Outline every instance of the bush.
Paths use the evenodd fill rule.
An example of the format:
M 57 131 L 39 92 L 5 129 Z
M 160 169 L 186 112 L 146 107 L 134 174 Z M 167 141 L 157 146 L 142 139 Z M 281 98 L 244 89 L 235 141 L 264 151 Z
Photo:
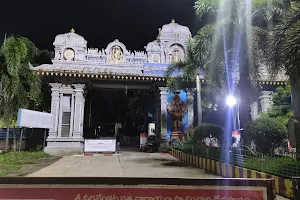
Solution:
M 184 143 L 187 144 L 195 144 L 196 143 L 195 136 L 194 134 L 188 134 L 190 135 L 186 135 L 186 137 Z
M 258 151 L 262 153 L 273 153 L 273 149 L 278 147 L 282 144 L 283 140 L 287 138 L 287 129 L 285 125 L 281 122 L 276 119 L 267 117 L 263 117 L 250 122 L 245 126 L 244 130 L 244 134 L 249 135 L 252 140 L 254 140 L 258 148 Z
M 213 137 L 217 137 L 215 138 L 220 139 L 224 134 L 224 129 L 220 126 L 215 124 L 207 123 L 203 123 L 199 125 L 195 128 L 194 134 L 195 138 L 197 141 L 201 141 L 206 138 L 209 138 L 211 134 L 212 136 Z

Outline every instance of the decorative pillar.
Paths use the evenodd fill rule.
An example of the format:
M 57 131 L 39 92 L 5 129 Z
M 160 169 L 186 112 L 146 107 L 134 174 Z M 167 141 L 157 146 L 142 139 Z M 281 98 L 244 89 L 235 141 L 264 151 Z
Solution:
M 268 112 L 268 111 L 271 107 L 273 103 L 272 100 L 272 93 L 274 92 L 270 91 L 261 91 L 260 93 L 260 97 L 259 97 L 261 105 L 261 108 L 263 113 Z
M 251 119 L 254 120 L 258 118 L 259 117 L 258 110 L 258 102 L 255 102 L 250 105 L 251 109 Z
M 69 137 L 73 137 L 73 128 L 74 122 L 73 124 L 74 120 L 74 110 L 75 98 L 75 94 L 73 93 L 71 97 L 71 110 L 70 125 L 70 130 Z
M 66 153 L 81 153 L 84 151 L 83 142 L 83 123 L 84 101 L 83 93 L 84 89 L 84 85 L 80 84 L 69 85 L 55 84 L 50 84 L 52 87 L 52 102 L 51 111 L 55 117 L 54 128 L 49 131 L 49 136 L 47 139 L 47 145 L 44 150 L 46 153 L 54 155 L 62 155 Z
M 188 127 L 193 127 L 194 121 L 194 99 L 193 92 L 196 90 L 193 88 L 188 88 L 186 89 L 187 93 L 187 97 L 188 113 Z
M 62 123 L 63 109 L 62 110 L 63 106 L 63 93 L 60 93 L 59 96 L 60 101 L 59 99 L 60 104 L 59 102 L 60 106 L 59 109 L 59 115 L 58 113 L 59 118 L 58 123 L 58 133 L 57 137 L 61 137 L 62 135 L 61 136 L 62 128 Z M 60 92 L 62 92 L 61 90 Z
M 165 56 L 163 43 L 162 41 L 160 44 L 160 55 L 161 59 L 160 57 L 161 63 L 166 63 L 166 54 Z
M 53 128 L 49 130 L 49 135 L 47 139 L 54 138 L 56 138 L 58 135 L 58 129 L 60 104 L 60 92 L 62 85 L 63 84 L 57 83 L 51 83 L 49 84 L 52 88 L 51 89 L 52 92 L 51 97 L 51 112 L 54 116 L 53 124 Z
M 83 92 L 82 98 L 83 96 L 82 100 L 81 113 L 82 113 L 81 118 L 81 127 L 80 125 L 81 129 L 80 131 L 82 134 L 81 136 L 83 137 L 83 130 L 84 120 L 84 116 L 85 102 L 85 95 Z
M 155 98 L 155 115 L 156 129 L 155 127 L 156 133 L 160 133 L 161 131 L 160 132 L 161 125 L 160 116 L 161 116 L 160 112 L 161 114 L 160 110 L 161 106 L 160 99 L 160 95 L 157 95 Z
M 201 82 L 199 74 L 196 77 L 196 83 L 197 99 L 197 111 L 198 121 L 197 125 L 201 124 L 203 120 L 202 109 L 202 104 L 201 91 L 202 89 Z
M 166 87 L 159 87 L 160 91 L 161 107 L 161 137 L 162 141 L 166 141 L 168 140 L 167 135 L 167 100 L 168 88 Z
M 75 95 L 74 115 L 73 128 L 73 138 L 82 139 L 83 137 L 83 128 L 84 110 L 84 102 L 85 102 L 83 94 L 84 92 L 85 85 L 83 84 L 73 84 Z

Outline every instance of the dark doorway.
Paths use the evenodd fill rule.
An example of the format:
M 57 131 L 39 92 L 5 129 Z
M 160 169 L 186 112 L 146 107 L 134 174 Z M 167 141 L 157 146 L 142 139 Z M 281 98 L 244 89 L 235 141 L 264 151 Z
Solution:
M 95 139 L 93 138 L 110 137 L 117 137 L 123 145 L 139 146 L 139 137 L 140 133 L 147 132 L 148 123 L 156 121 L 156 109 L 155 92 L 151 92 L 148 90 L 136 90 L 114 89 L 89 89 L 86 98 L 85 109 L 84 132 L 84 138 Z

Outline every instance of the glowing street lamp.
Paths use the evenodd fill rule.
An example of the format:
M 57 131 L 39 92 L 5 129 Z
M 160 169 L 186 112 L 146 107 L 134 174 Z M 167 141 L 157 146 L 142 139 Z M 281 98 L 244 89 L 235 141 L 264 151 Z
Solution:
M 226 101 L 227 105 L 230 107 L 234 107 L 237 103 L 237 102 L 236 98 L 230 95 L 231 96 L 227 96 Z
M 239 109 L 239 105 L 236 98 L 234 96 L 230 95 L 228 97 L 227 95 L 226 101 L 227 105 L 232 108 L 235 106 L 237 106 L 237 118 L 238 130 L 240 130 L 240 124 Z

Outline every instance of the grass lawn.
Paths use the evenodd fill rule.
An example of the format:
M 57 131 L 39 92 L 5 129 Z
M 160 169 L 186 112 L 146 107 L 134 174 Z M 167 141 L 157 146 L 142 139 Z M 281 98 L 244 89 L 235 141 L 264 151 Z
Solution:
M 300 161 L 297 161 L 289 157 L 270 157 L 270 156 L 264 158 L 263 163 L 259 163 L 262 162 L 259 158 L 251 157 L 253 158 L 247 158 L 245 161 L 245 167 L 256 170 L 261 171 L 268 173 L 285 177 L 300 176 Z M 261 166 L 263 166 L 263 169 L 261 169 Z
M 184 145 L 186 146 L 177 149 L 183 151 L 190 154 L 194 154 L 199 156 L 204 157 L 223 162 L 228 162 L 234 165 L 251 169 L 264 172 L 270 174 L 288 178 L 295 176 L 300 177 L 300 162 L 290 157 L 284 156 L 276 156 L 278 155 L 269 156 L 265 155 L 262 160 L 262 158 L 257 156 L 253 156 L 237 154 L 226 154 L 218 148 L 208 148 L 201 146 Z
M 9 153 L 4 153 L 0 154 L 0 176 L 2 176 L 8 174 L 10 171 L 20 169 L 23 165 L 30 164 L 35 164 L 39 163 L 39 159 L 42 158 L 47 158 L 51 156 L 47 154 L 42 152 L 7 152 Z

